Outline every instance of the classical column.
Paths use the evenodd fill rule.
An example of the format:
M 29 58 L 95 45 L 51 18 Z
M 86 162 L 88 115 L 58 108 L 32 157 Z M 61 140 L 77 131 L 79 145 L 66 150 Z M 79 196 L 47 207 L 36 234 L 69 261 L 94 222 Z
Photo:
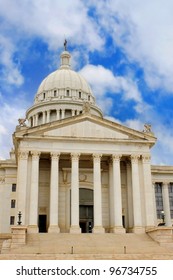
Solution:
M 35 117 L 35 126 L 39 125 L 38 124 L 38 114 L 36 114 Z
M 114 211 L 113 196 L 113 168 L 112 159 L 110 159 L 109 164 L 109 208 L 110 224 L 110 229 L 113 228 L 113 215 Z
M 162 186 L 163 202 L 163 207 L 165 219 L 165 225 L 168 226 L 172 226 L 171 220 L 170 209 L 169 194 L 168 187 L 169 183 L 167 182 L 163 182 Z
M 60 110 L 58 108 L 56 111 L 57 116 L 57 120 L 60 120 Z
M 46 122 L 49 123 L 50 121 L 50 110 L 47 110 L 47 117 Z
M 42 124 L 45 124 L 46 122 L 46 111 L 43 111 L 42 116 Z
M 101 180 L 101 156 L 103 155 L 99 154 L 93 154 L 93 169 L 94 187 L 94 224 L 93 233 L 104 233 L 105 231 L 102 224 L 102 199 Z
M 152 181 L 152 185 L 153 199 L 154 213 L 155 226 L 156 224 L 157 226 L 157 221 L 158 223 L 157 218 L 157 209 L 156 204 L 155 189 L 155 181 Z
M 113 225 L 112 232 L 117 233 L 125 233 L 125 230 L 122 225 L 122 203 L 121 184 L 121 178 L 120 165 L 120 161 L 121 155 L 114 155 L 116 154 L 112 155 L 113 167 L 113 206 L 114 204 L 113 211 Z
M 81 231 L 80 227 L 79 226 L 79 158 L 80 154 L 76 153 L 72 153 L 71 156 L 72 165 L 71 172 L 71 222 L 70 233 L 80 233 Z
M 144 181 L 143 179 L 145 194 L 145 211 L 146 227 L 147 229 L 152 228 L 155 226 L 155 219 L 154 212 L 153 197 L 152 183 L 151 174 L 150 155 L 142 155 L 143 171 L 143 175 Z
M 144 232 L 144 230 L 142 226 L 142 217 L 141 204 L 140 185 L 139 174 L 139 170 L 138 161 L 140 156 L 138 155 L 131 155 L 132 176 L 132 185 L 133 201 L 133 205 L 134 223 L 133 232 L 135 233 L 139 233 Z
M 65 109 L 62 109 L 61 112 L 61 119 L 64 119 L 65 117 Z
M 30 201 L 29 220 L 29 224 L 28 231 L 34 233 L 38 232 L 38 199 L 39 181 L 39 162 L 40 152 L 36 151 L 32 151 L 31 153 L 32 157 L 31 172 L 31 177 L 30 196 Z
M 51 153 L 51 169 L 50 188 L 50 223 L 48 231 L 49 232 L 59 233 L 60 232 L 58 220 L 58 209 L 59 191 L 59 156 L 60 154 L 56 152 L 52 152 L 54 153 Z
M 72 116 L 75 116 L 75 110 L 72 110 Z
M 133 225 L 134 224 L 133 217 L 134 216 L 133 213 L 133 204 L 132 187 L 132 178 L 131 165 L 129 161 L 126 163 L 127 175 L 127 193 L 128 209 L 128 227 L 130 232 L 132 231 Z
M 18 187 L 17 196 L 17 214 L 20 210 L 22 214 L 22 225 L 26 225 L 26 209 L 27 199 L 26 195 L 27 189 L 27 181 L 28 175 L 27 177 L 28 160 L 28 156 L 29 152 L 27 151 L 19 151 L 18 154 L 18 162 L 17 181 L 17 189 Z

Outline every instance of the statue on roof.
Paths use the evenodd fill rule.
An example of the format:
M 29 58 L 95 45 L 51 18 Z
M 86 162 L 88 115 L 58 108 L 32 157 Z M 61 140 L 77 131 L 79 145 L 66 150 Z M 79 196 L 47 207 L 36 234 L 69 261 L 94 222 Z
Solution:
M 152 132 L 151 129 L 151 124 L 144 124 L 144 128 L 143 132 L 146 133 L 151 133 Z
M 67 51 L 67 40 L 65 38 L 64 45 L 64 50 Z

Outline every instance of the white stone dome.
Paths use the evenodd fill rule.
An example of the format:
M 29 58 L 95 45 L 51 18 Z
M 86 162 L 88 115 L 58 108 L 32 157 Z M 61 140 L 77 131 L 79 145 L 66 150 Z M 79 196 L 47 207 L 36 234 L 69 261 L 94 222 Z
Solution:
M 88 96 L 90 96 L 89 100 L 93 103 L 94 103 L 94 99 L 90 86 L 82 76 L 76 72 L 70 69 L 70 56 L 69 52 L 65 51 L 61 54 L 61 64 L 60 68 L 48 75 L 41 83 L 37 91 L 35 98 L 35 104 L 48 98 L 49 97 L 63 98 L 64 97 L 72 97 L 72 99 L 81 99 L 81 96 L 85 97 L 86 100 L 88 100 Z
M 82 113 L 83 113 L 86 103 L 90 108 L 90 113 L 97 116 L 102 117 L 102 113 L 95 103 L 95 99 L 92 93 L 90 86 L 82 76 L 76 72 L 70 69 L 70 56 L 69 52 L 65 50 L 61 55 L 61 64 L 60 68 L 50 74 L 43 80 L 38 88 L 34 101 L 34 105 L 27 110 L 26 115 L 28 122 L 31 127 L 40 125 L 54 121 L 60 120 L 66 118 L 73 117 Z
M 92 92 L 88 84 L 83 77 L 74 71 L 70 69 L 58 69 L 46 77 L 41 83 L 38 89 L 37 94 L 39 94 L 45 91 L 45 92 L 54 89 L 63 89 L 67 88 L 74 90 L 78 90 L 86 93 L 92 95 Z

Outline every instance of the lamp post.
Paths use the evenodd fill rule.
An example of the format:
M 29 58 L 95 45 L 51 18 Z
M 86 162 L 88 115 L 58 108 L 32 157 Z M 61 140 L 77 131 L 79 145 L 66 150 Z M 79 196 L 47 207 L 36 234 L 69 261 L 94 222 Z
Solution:
M 164 210 L 161 211 L 162 222 L 164 225 L 165 221 L 165 217 Z
M 20 210 L 18 213 L 18 220 L 17 224 L 20 225 L 22 224 L 21 218 L 22 216 L 22 214 Z

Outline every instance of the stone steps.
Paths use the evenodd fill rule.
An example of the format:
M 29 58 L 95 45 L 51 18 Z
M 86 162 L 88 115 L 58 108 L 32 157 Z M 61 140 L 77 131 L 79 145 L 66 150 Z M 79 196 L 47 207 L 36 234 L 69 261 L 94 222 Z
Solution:
M 151 239 L 147 234 L 132 234 L 134 233 L 126 234 L 70 234 L 66 233 L 62 234 L 44 233 L 39 234 L 27 234 L 27 244 L 21 247 L 13 249 L 12 248 L 10 252 L 14 254 L 31 254 L 40 255 L 44 254 L 55 255 L 86 255 L 106 255 L 106 256 L 134 254 L 138 255 L 153 254 L 166 254 L 173 253 L 173 249 L 172 251 L 167 248 L 161 246 L 156 242 Z

